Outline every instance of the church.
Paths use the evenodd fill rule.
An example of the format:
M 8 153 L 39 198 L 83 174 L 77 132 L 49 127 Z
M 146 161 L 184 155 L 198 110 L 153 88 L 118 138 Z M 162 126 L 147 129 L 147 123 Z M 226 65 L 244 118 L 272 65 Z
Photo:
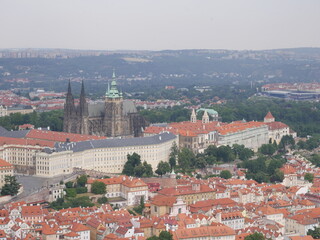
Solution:
M 138 112 L 133 102 L 128 100 L 124 100 L 122 92 L 118 91 L 115 74 L 113 73 L 111 84 L 111 87 L 108 82 L 108 88 L 105 95 L 105 101 L 101 103 L 89 104 L 86 101 L 84 83 L 82 82 L 79 105 L 75 105 L 70 82 L 69 82 L 64 111 L 63 131 L 71 133 L 86 134 L 111 137 L 138 137 L 142 135 L 143 128 L 146 128 L 146 121 Z

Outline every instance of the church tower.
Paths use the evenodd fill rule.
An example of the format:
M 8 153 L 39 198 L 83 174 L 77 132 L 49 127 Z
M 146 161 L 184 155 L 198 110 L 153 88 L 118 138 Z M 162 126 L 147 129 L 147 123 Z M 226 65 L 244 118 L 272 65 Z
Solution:
M 195 110 L 193 107 L 191 116 L 190 120 L 192 123 L 196 123 L 197 119 L 196 112 L 195 114 Z
M 115 72 L 113 70 L 112 82 L 111 80 L 111 85 L 110 87 L 108 83 L 108 89 L 106 93 L 105 100 L 105 108 L 104 125 L 106 136 L 115 137 L 119 136 L 124 135 L 125 130 L 125 125 L 123 111 L 123 98 L 122 93 L 118 91 L 116 80 Z
M 82 81 L 81 91 L 80 95 L 79 112 L 80 117 L 81 121 L 80 132 L 82 134 L 89 134 L 88 127 L 88 119 L 89 115 L 88 110 L 88 104 L 86 101 L 84 86 L 84 82 Z
M 206 110 L 205 110 L 203 115 L 202 118 L 202 123 L 209 123 L 209 116 Z
M 76 114 L 76 110 L 74 102 L 74 99 L 71 90 L 71 84 L 69 79 L 68 89 L 66 97 L 66 101 L 64 107 L 64 112 L 63 131 L 66 132 L 72 132 L 73 128 L 73 120 L 75 120 Z
M 264 122 L 266 123 L 275 122 L 275 118 L 274 117 L 271 113 L 270 110 L 264 118 Z

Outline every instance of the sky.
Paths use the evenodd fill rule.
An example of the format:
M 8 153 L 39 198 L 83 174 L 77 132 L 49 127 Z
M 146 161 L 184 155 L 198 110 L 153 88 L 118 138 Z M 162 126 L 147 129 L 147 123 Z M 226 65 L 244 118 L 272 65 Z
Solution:
M 0 0 L 0 48 L 60 48 L 106 50 L 154 50 L 177 49 L 218 49 L 253 50 L 300 47 L 320 47 L 320 0 L 314 0 Z

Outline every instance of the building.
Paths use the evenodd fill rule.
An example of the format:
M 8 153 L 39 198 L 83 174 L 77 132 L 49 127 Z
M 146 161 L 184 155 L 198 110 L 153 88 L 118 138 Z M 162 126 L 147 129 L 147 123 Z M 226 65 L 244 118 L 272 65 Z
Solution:
M 227 145 L 231 146 L 234 144 L 244 145 L 247 148 L 257 151 L 260 146 L 268 143 L 268 127 L 264 123 L 252 121 L 248 122 L 242 121 L 236 121 L 238 122 L 233 122 L 229 124 L 221 126 L 217 129 L 218 135 L 217 145 Z
M 84 134 L 113 137 L 126 136 L 140 136 L 142 133 L 142 128 L 146 127 L 146 122 L 143 117 L 138 114 L 133 101 L 123 100 L 122 92 L 118 90 L 114 72 L 111 85 L 107 90 L 104 103 L 88 104 L 86 101 L 84 86 L 83 81 L 82 84 L 80 98 L 80 102 L 78 106 L 75 105 L 73 96 L 71 92 L 71 86 L 69 81 L 69 83 L 64 110 L 64 121 L 63 126 L 64 132 Z
M 211 199 L 215 199 L 215 194 L 216 196 L 215 190 L 207 185 L 203 184 L 202 185 L 200 181 L 193 181 L 190 185 L 184 186 L 179 186 L 168 188 L 164 188 L 159 191 L 158 190 L 158 194 L 163 196 L 170 197 L 175 197 L 179 198 L 184 202 L 188 204 L 191 204 L 198 201 L 203 200 Z
M 150 203 L 151 207 L 151 216 L 161 216 L 165 215 L 176 216 L 179 214 L 183 213 L 184 214 L 189 214 L 186 203 L 180 198 L 173 196 L 156 195 L 151 201 Z
M 250 121 L 248 122 L 244 120 L 227 123 L 217 121 L 219 117 L 213 109 L 211 113 L 209 109 L 198 109 L 197 112 L 203 110 L 204 112 L 201 120 L 197 120 L 196 111 L 193 109 L 191 114 L 190 121 L 177 122 L 166 124 L 149 126 L 145 129 L 144 134 L 146 136 L 157 134 L 166 131 L 170 132 L 179 136 L 179 148 L 189 148 L 195 153 L 203 153 L 206 148 L 210 145 L 217 145 L 215 146 L 227 145 L 231 146 L 234 144 L 243 145 L 247 148 L 257 151 L 261 145 L 269 143 L 269 139 L 275 140 L 278 144 L 284 135 L 292 135 L 294 138 L 297 134 L 291 130 L 287 125 L 281 122 L 276 122 L 270 111 L 264 119 L 264 122 Z M 215 121 L 211 121 L 209 115 L 212 116 Z
M 89 179 L 87 183 L 88 190 L 90 193 L 91 189 L 92 183 L 96 181 L 102 182 L 106 184 L 106 196 L 111 203 L 113 198 L 123 198 L 122 204 L 117 207 L 126 206 L 130 206 L 139 204 L 142 197 L 145 202 L 148 198 L 148 185 L 144 181 L 139 178 L 135 178 L 126 176 L 118 176 L 120 177 L 115 177 L 103 179 Z M 113 204 L 117 206 L 119 204 Z
M 271 140 L 271 142 L 275 142 L 274 141 L 278 144 L 279 144 L 283 136 L 287 135 L 291 135 L 295 136 L 295 133 L 291 131 L 290 130 L 289 126 L 281 122 L 277 122 L 273 116 L 270 111 L 269 111 L 265 117 L 264 119 L 264 123 L 268 126 L 269 140 Z
M 53 148 L 56 142 L 76 142 L 88 140 L 93 139 L 106 139 L 104 137 L 85 135 L 57 132 L 46 130 L 29 129 L 25 130 L 15 131 L 8 131 L 0 126 L 0 157 L 14 166 L 14 171 L 19 173 L 28 174 L 36 174 L 36 165 L 35 156 L 36 152 L 40 152 L 45 148 Z
M 235 240 L 236 233 L 233 229 L 227 226 L 223 225 L 218 225 L 214 226 L 204 226 L 193 228 L 189 228 L 179 229 L 173 232 L 173 239 L 178 240 L 197 240 L 210 239 L 217 240 L 215 239 L 224 240 Z
M 0 188 L 2 188 L 5 183 L 5 176 L 13 176 L 13 165 L 2 159 L 0 159 Z
M 139 154 L 141 157 L 141 162 L 146 161 L 155 169 L 160 161 L 165 161 L 166 163 L 169 159 L 170 150 L 174 142 L 179 142 L 176 136 L 170 133 L 163 133 L 161 134 L 148 137 L 117 139 L 87 140 L 89 141 L 75 142 L 57 143 L 54 148 L 47 148 L 40 152 L 35 152 L 36 175 L 50 177 L 63 174 L 68 174 L 73 172 L 73 168 L 81 168 L 89 170 L 95 170 L 107 173 L 121 173 L 127 160 L 127 155 L 135 153 Z

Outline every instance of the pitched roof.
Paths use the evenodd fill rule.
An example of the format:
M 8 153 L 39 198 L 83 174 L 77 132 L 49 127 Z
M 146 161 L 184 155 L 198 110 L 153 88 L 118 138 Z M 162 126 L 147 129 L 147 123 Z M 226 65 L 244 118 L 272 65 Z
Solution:
M 269 130 L 274 130 L 288 128 L 290 127 L 284 123 L 280 122 L 271 122 L 269 123 L 265 123 L 263 124 L 267 125 Z
M 0 159 L 0 168 L 6 168 L 10 167 L 13 168 L 13 165 L 10 163 L 9 163 L 6 161 L 2 159 Z
M 95 136 L 93 135 L 75 134 L 73 133 L 59 132 L 33 129 L 26 134 L 26 138 L 32 139 L 36 139 L 45 140 L 56 142 L 65 142 L 68 138 L 70 142 L 77 142 L 81 141 L 92 140 L 105 139 L 106 137 Z
M 270 111 L 269 111 L 265 117 L 265 119 L 274 119 L 274 118 Z
M 162 206 L 171 206 L 171 208 L 176 201 L 178 199 L 175 197 L 170 197 L 161 195 L 157 195 L 151 200 L 151 204 L 153 205 Z
M 178 229 L 174 232 L 173 232 L 175 239 L 184 239 L 206 237 L 214 237 L 236 235 L 235 231 L 231 228 L 227 226 L 223 225 L 219 225 L 215 226 L 206 226 L 194 228 L 190 228 Z

